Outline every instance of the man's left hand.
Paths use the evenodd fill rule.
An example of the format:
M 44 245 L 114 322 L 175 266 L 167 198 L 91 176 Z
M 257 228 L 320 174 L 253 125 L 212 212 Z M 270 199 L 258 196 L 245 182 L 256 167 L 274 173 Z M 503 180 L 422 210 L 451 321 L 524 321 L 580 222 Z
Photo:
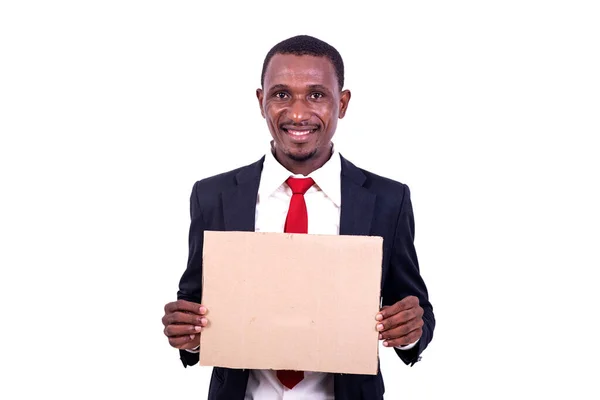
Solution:
M 392 305 L 383 307 L 376 317 L 377 323 L 376 329 L 380 332 L 379 339 L 384 340 L 383 345 L 387 347 L 394 347 L 407 345 L 415 342 L 421 337 L 422 333 L 423 320 L 422 317 L 424 312 L 423 308 L 419 305 L 419 299 L 414 296 L 408 296 Z

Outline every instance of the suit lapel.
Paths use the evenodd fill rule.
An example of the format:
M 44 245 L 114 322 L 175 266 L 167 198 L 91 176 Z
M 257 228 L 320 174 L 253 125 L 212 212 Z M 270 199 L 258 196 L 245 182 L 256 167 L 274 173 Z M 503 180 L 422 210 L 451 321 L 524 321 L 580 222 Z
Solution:
M 366 236 L 370 235 L 376 196 L 363 186 L 366 180 L 365 174 L 347 160 L 342 157 L 341 184 L 341 198 L 340 235 L 359 235 Z
M 224 220 L 224 227 L 226 231 L 255 231 L 255 214 L 257 197 L 264 157 L 261 160 L 242 169 L 236 175 L 236 186 L 222 193 L 222 197 Z

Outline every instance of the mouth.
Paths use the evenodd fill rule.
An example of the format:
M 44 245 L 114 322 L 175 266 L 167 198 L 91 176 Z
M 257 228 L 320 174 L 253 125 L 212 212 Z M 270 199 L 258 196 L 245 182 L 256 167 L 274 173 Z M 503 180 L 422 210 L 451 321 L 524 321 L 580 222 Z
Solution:
M 290 126 L 288 127 L 282 126 L 281 131 L 283 132 L 290 138 L 295 142 L 303 142 L 307 141 L 310 137 L 312 135 L 318 130 L 318 127 L 294 127 Z

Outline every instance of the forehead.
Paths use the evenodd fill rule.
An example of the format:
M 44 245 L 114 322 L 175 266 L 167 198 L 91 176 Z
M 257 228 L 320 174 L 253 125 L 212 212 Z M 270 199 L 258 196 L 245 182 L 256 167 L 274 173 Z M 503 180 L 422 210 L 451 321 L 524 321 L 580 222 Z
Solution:
M 331 61 L 325 56 L 320 57 L 308 55 L 276 54 L 271 59 L 265 72 L 264 83 L 265 89 L 277 85 L 297 86 L 320 85 L 330 87 L 332 91 L 337 88 L 338 83 L 335 69 Z

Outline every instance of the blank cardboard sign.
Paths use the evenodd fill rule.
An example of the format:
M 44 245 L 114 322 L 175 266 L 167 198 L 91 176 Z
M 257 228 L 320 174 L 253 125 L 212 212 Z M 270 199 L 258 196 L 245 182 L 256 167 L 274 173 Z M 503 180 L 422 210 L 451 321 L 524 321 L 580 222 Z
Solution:
M 376 374 L 378 362 L 378 336 L 375 317 L 379 309 L 382 254 L 382 237 L 240 232 L 220 232 L 206 231 L 204 235 L 203 260 L 203 294 L 202 303 L 208 310 L 209 325 L 201 335 L 200 365 L 250 369 L 280 369 L 361 374 Z

